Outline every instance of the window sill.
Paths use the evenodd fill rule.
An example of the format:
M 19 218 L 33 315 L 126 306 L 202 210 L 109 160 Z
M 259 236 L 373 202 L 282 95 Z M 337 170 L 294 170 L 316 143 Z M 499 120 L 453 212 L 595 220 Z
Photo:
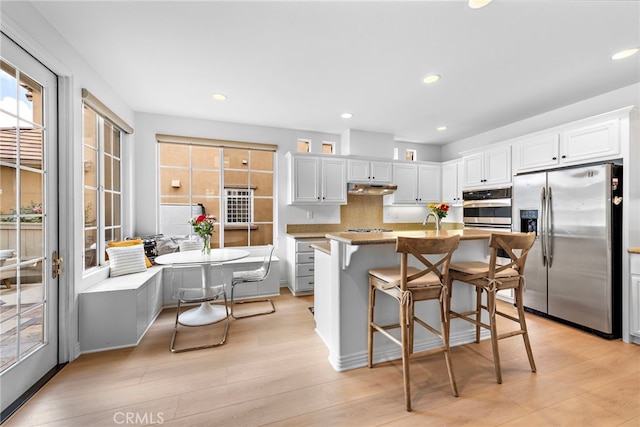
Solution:
M 258 225 L 254 224 L 246 225 L 248 224 L 225 224 L 224 227 L 225 230 L 245 230 L 249 229 L 252 230 L 256 230 L 258 229 Z

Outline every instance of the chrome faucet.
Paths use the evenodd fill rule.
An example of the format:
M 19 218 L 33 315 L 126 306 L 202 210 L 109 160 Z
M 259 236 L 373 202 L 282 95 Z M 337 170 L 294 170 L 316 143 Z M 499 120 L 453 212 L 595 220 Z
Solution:
M 439 231 L 439 225 L 438 216 L 434 213 L 436 212 L 429 211 L 431 212 L 428 212 L 423 222 L 423 226 L 427 224 L 430 217 L 433 216 L 434 218 L 436 229 L 436 231 Z

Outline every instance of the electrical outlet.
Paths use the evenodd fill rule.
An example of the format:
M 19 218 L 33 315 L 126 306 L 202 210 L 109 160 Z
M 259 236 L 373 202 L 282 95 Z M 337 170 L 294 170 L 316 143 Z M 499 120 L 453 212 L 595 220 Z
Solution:
M 311 211 L 307 211 L 307 219 L 313 219 L 313 212 Z

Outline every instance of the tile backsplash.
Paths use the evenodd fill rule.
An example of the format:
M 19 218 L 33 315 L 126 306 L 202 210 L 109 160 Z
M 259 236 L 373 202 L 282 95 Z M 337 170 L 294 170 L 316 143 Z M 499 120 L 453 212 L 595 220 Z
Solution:
M 422 222 L 410 223 L 398 223 L 384 222 L 383 205 L 383 197 L 378 195 L 348 195 L 347 204 L 340 206 L 340 224 L 287 224 L 287 233 L 295 233 L 314 232 L 318 231 L 325 232 L 346 231 L 347 229 L 366 228 L 383 228 L 395 230 L 417 230 L 424 229 Z M 461 228 L 463 224 L 451 223 L 443 223 L 443 227 L 450 228 Z M 435 224 L 431 223 L 425 228 L 434 228 Z

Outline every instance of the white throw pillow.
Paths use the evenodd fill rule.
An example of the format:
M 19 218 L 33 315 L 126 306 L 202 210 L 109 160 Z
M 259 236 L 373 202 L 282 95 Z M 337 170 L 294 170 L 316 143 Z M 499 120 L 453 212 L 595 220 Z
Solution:
M 179 251 L 181 252 L 197 250 L 202 250 L 203 248 L 203 244 L 204 244 L 202 240 L 184 240 L 179 243 Z
M 132 245 L 134 246 L 122 247 L 117 247 L 107 248 L 106 250 L 109 256 L 110 270 L 110 277 L 114 277 L 134 273 L 145 271 L 147 269 L 144 257 L 144 250 L 143 245 Z

